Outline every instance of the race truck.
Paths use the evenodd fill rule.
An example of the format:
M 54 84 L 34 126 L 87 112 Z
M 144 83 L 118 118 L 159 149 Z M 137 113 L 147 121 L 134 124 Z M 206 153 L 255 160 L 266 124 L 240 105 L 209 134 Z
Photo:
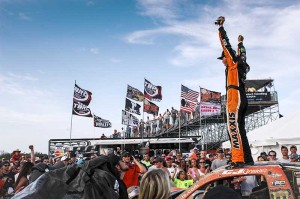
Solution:
M 172 198 L 183 199 L 204 199 L 206 194 L 215 187 L 219 186 L 223 186 L 227 188 L 234 189 L 233 182 L 237 182 L 233 179 L 240 179 L 246 176 L 255 176 L 255 179 L 257 179 L 257 186 L 252 189 L 247 195 L 242 195 L 241 191 L 242 198 L 257 199 L 300 199 L 300 195 L 299 191 L 300 187 L 300 164 L 296 163 L 263 162 L 257 162 L 252 166 L 245 166 L 237 168 L 230 168 L 229 166 L 225 166 L 217 169 L 206 175 L 201 179 L 186 190 L 172 194 Z

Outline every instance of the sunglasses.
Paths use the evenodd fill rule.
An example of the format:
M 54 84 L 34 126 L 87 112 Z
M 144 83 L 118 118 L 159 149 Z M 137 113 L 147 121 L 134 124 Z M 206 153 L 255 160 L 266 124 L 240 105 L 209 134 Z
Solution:
M 6 167 L 11 166 L 9 165 L 3 165 Z
M 276 155 L 270 155 L 268 156 L 275 157 L 276 157 Z
M 201 163 L 206 163 L 204 162 L 198 162 Z

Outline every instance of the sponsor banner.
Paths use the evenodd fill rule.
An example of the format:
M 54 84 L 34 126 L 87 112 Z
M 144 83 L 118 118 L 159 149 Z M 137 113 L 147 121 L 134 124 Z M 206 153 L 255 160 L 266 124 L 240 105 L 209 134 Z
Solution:
M 221 103 L 221 93 L 219 92 L 211 91 L 207 89 L 203 88 L 200 87 L 200 98 L 201 102 L 208 102 L 217 103 Z
M 144 97 L 150 100 L 151 101 L 161 101 L 162 99 L 162 93 L 161 95 L 162 90 L 161 86 L 156 86 L 154 85 L 149 81 L 145 79 L 144 86 Z
M 149 114 L 158 115 L 159 109 L 159 107 L 155 104 L 151 102 L 146 99 L 144 99 L 144 104 L 143 111 L 148 113 Z
M 200 110 L 201 116 L 208 116 L 221 115 L 221 104 L 219 103 L 203 102 L 201 102 L 200 105 Z
M 271 97 L 270 92 L 246 92 L 246 95 L 248 102 L 265 101 L 271 101 Z
M 131 113 L 133 113 L 138 115 L 142 114 L 140 112 L 141 105 L 140 105 L 137 103 L 132 101 L 127 98 L 126 97 L 125 107 L 125 111 L 127 111 Z
M 89 105 L 92 99 L 92 93 L 90 91 L 80 88 L 76 83 L 74 89 L 73 101 L 77 101 L 82 103 L 86 105 Z
M 90 108 L 86 107 L 88 106 L 80 102 L 74 101 L 73 104 L 73 109 L 72 114 L 75 115 L 87 117 L 93 117 L 91 113 L 91 112 Z
M 137 126 L 139 122 L 138 118 L 131 114 L 123 110 L 122 111 L 122 124 L 124 125 Z
M 144 97 L 144 94 L 142 92 L 135 88 L 130 86 L 129 84 L 127 87 L 127 98 L 137 101 L 143 101 Z
M 94 127 L 106 128 L 110 128 L 111 126 L 111 122 L 108 120 L 103 119 L 95 115 L 94 116 Z

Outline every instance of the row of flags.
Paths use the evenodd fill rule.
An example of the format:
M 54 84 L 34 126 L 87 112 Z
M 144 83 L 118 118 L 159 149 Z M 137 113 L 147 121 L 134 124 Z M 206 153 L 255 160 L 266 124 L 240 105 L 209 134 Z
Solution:
M 126 111 L 122 110 L 122 124 L 127 125 L 138 125 L 139 120 L 138 119 L 134 114 L 139 115 L 141 115 L 141 107 L 143 106 L 143 112 L 154 115 L 158 115 L 159 110 L 159 106 L 152 102 L 150 101 L 155 101 L 160 102 L 162 99 L 162 87 L 153 84 L 145 78 L 144 83 L 144 93 L 142 92 L 138 89 L 129 85 L 127 86 L 127 90 L 125 102 L 125 110 Z M 138 104 L 143 101 L 143 105 L 142 105 Z
M 138 89 L 127 84 L 127 89 L 125 103 L 125 110 L 122 110 L 122 124 L 131 126 L 138 125 L 139 121 L 136 115 L 141 115 L 141 107 L 143 106 L 143 112 L 154 115 L 158 115 L 159 110 L 159 106 L 152 102 L 153 101 L 161 102 L 162 98 L 162 87 L 153 84 L 145 78 L 144 87 L 144 93 Z M 180 110 L 184 112 L 190 113 L 195 112 L 199 112 L 201 117 L 217 115 L 221 115 L 221 93 L 209 90 L 204 88 L 200 88 L 200 92 L 195 91 L 181 84 L 181 93 Z M 111 122 L 108 120 L 92 114 L 91 109 L 88 107 L 92 99 L 92 92 L 81 88 L 75 83 L 73 99 L 73 103 L 72 114 L 74 115 L 86 117 L 94 117 L 94 127 L 107 128 L 111 128 Z M 142 105 L 138 104 L 143 101 L 143 105 Z
M 110 128 L 111 127 L 111 123 L 110 121 L 97 116 L 96 115 L 91 113 L 91 109 L 88 107 L 92 99 L 92 92 L 89 91 L 81 88 L 75 83 L 73 98 L 73 103 L 72 114 L 74 115 L 86 117 L 93 117 L 94 119 L 94 127 L 106 128 Z
M 219 92 L 212 91 L 204 88 L 200 88 L 200 93 L 196 91 L 192 90 L 185 86 L 181 85 L 181 104 L 180 109 L 183 111 L 190 113 L 195 112 L 193 111 L 199 112 L 201 117 L 219 115 L 221 115 L 221 93 Z M 200 98 L 200 100 L 197 99 Z

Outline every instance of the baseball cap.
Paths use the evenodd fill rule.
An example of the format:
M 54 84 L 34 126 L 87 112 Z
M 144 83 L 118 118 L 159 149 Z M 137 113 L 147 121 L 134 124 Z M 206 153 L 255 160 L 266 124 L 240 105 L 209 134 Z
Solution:
M 217 153 L 224 153 L 223 149 L 219 149 L 218 148 Z
M 129 156 L 130 156 L 130 153 L 127 151 L 126 151 L 122 153 L 122 157 Z
M 223 50 L 221 56 L 216 59 L 218 59 L 222 60 L 223 58 L 224 56 L 225 58 L 225 54 Z
M 260 156 L 268 156 L 266 152 L 262 152 L 261 151 Z

